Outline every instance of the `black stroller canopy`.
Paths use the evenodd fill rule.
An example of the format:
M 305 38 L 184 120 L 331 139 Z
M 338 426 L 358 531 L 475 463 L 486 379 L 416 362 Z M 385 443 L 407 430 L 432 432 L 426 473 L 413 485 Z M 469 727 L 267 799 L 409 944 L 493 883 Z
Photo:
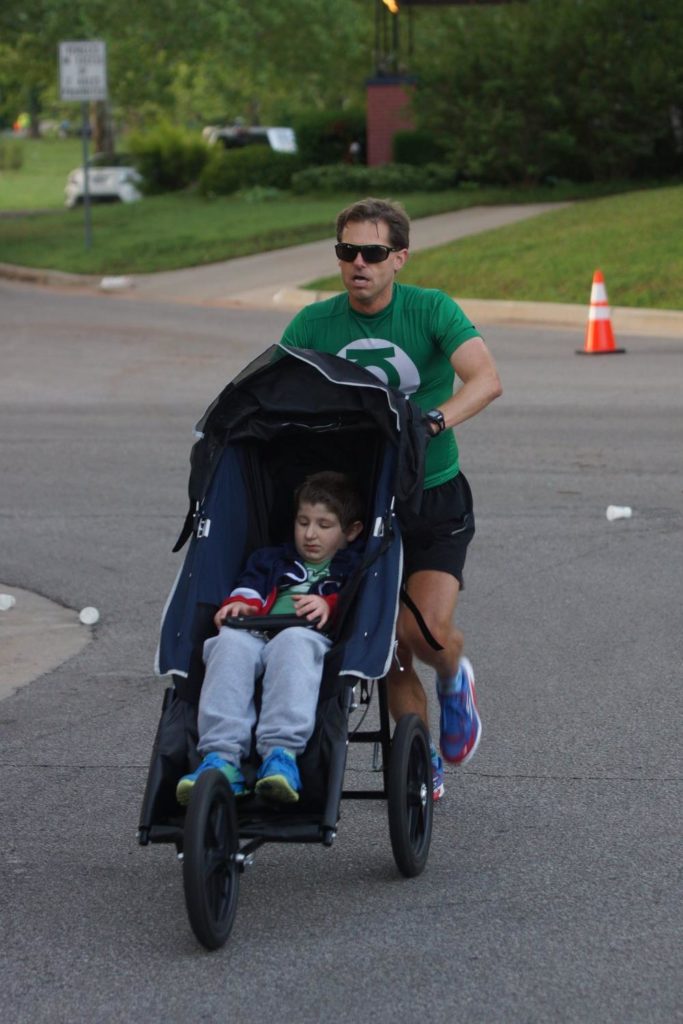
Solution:
M 421 501 L 426 435 L 422 411 L 395 389 L 385 385 L 369 371 L 348 360 L 306 349 L 290 349 L 274 344 L 246 367 L 220 394 L 209 407 L 195 428 L 200 437 L 192 452 L 189 491 L 191 510 L 204 499 L 222 450 L 226 444 L 245 441 L 269 441 L 285 431 L 303 428 L 321 432 L 367 429 L 377 432 L 398 449 L 394 493 L 399 521 L 417 510 Z M 189 529 L 179 540 L 176 551 L 189 534 Z

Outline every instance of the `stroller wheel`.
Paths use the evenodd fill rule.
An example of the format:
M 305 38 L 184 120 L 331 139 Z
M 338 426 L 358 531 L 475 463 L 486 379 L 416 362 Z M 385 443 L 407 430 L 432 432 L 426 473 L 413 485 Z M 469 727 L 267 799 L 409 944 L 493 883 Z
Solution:
M 218 770 L 209 770 L 200 775 L 194 787 L 185 820 L 183 848 L 183 878 L 186 906 L 190 923 L 196 937 L 207 949 L 215 950 L 225 943 L 232 929 L 236 912 L 239 890 L 239 869 L 235 856 L 239 846 L 235 798 L 228 782 Z
M 427 729 L 416 714 L 403 715 L 398 722 L 392 739 L 388 781 L 388 810 L 390 835 L 394 859 L 400 871 L 407 877 L 414 877 L 422 872 L 426 864 L 430 846 L 433 815 L 432 782 L 432 769 Z

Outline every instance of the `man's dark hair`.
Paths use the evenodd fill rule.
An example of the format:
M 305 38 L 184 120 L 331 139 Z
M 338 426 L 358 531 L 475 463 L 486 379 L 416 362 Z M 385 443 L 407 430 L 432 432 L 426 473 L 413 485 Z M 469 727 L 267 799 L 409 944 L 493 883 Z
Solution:
M 308 476 L 295 492 L 295 500 L 297 511 L 302 503 L 326 505 L 339 519 L 342 528 L 345 532 L 353 523 L 362 520 L 362 501 L 349 477 L 342 473 L 333 471 L 323 471 Z
M 391 246 L 402 249 L 409 247 L 410 222 L 408 216 L 400 205 L 390 201 L 368 197 L 349 206 L 338 215 L 336 226 L 336 233 L 337 241 L 341 241 L 343 231 L 348 223 L 369 222 L 376 224 L 383 222 L 387 224 Z

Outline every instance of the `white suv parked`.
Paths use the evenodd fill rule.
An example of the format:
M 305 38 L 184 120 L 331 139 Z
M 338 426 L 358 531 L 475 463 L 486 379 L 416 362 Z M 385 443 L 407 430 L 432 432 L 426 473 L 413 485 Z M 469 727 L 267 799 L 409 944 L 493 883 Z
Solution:
M 142 198 L 140 187 L 143 179 L 135 168 L 126 164 L 109 166 L 88 166 L 88 186 L 90 198 L 94 201 L 109 200 L 119 200 L 127 203 L 136 201 Z M 84 200 L 85 185 L 83 167 L 70 171 L 65 188 L 65 206 L 72 208 Z
M 297 152 L 297 145 L 294 131 L 291 127 L 275 126 L 250 126 L 235 125 L 231 126 L 208 126 L 202 130 L 202 136 L 207 143 L 211 145 L 221 144 L 226 148 L 240 148 L 244 146 L 259 145 L 269 146 L 273 151 L 293 154 Z

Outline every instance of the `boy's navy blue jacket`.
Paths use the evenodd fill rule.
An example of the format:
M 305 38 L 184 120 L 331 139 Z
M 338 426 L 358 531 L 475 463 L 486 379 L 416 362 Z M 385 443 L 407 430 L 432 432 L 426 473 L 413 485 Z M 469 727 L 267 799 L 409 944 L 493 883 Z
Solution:
M 279 592 L 295 584 L 305 583 L 308 577 L 307 569 L 292 542 L 280 546 L 258 549 L 249 558 L 244 570 L 240 575 L 237 585 L 223 602 L 221 607 L 240 601 L 252 606 L 259 614 L 267 614 L 274 603 Z M 313 583 L 307 592 L 323 596 L 333 614 L 337 601 L 339 592 L 361 561 L 361 552 L 353 545 L 338 550 L 331 560 L 326 578 Z

